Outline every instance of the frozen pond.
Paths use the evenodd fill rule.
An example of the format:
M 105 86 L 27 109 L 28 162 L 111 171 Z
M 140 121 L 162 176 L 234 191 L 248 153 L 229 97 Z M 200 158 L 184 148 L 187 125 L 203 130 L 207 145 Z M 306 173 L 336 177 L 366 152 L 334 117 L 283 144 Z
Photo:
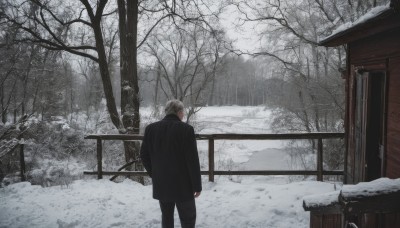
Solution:
M 248 162 L 242 163 L 240 167 L 244 169 L 245 170 L 290 170 L 290 167 L 287 161 L 287 154 L 285 150 L 283 149 L 282 149 L 271 148 L 260 151 L 254 152 L 250 157 Z

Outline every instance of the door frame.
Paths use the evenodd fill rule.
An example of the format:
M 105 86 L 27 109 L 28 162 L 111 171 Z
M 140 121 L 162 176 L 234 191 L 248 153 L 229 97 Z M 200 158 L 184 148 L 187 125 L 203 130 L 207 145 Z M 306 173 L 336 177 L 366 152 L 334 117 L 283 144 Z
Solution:
M 367 133 L 369 125 L 369 107 L 370 103 L 369 100 L 371 96 L 371 77 L 381 77 L 379 76 L 372 76 L 373 73 L 383 73 L 381 96 L 382 110 L 381 115 L 381 124 L 379 144 L 379 156 L 381 160 L 380 163 L 380 177 L 385 176 L 386 158 L 386 149 L 387 145 L 386 140 L 387 117 L 386 119 L 387 108 L 388 76 L 387 63 L 379 62 L 381 63 L 376 63 L 364 65 L 353 66 L 354 80 L 355 85 L 353 92 L 354 104 L 353 108 L 354 112 L 354 130 L 353 135 L 354 149 L 354 158 L 356 162 L 359 156 L 361 164 L 355 165 L 354 170 L 357 166 L 359 168 L 358 172 L 360 176 L 356 178 L 360 181 L 367 181 L 367 162 L 366 158 L 367 154 Z M 361 118 L 361 126 L 362 130 L 361 135 L 358 135 L 356 125 L 358 117 L 358 113 L 357 106 L 360 98 L 357 97 L 358 84 L 360 81 L 364 84 L 361 92 L 363 97 L 361 100 L 362 104 L 361 111 L 362 109 Z M 357 138 L 360 137 L 358 140 L 361 140 L 360 145 L 357 145 Z M 356 151 L 357 148 L 362 151 Z

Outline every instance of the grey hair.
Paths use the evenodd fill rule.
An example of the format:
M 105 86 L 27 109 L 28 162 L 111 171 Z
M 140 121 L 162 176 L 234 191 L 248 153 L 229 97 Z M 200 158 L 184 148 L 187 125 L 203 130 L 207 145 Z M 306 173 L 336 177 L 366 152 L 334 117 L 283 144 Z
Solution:
M 171 100 L 167 102 L 165 108 L 165 113 L 166 115 L 173 114 L 177 115 L 178 113 L 179 112 L 184 110 L 184 106 L 182 102 L 178 100 Z

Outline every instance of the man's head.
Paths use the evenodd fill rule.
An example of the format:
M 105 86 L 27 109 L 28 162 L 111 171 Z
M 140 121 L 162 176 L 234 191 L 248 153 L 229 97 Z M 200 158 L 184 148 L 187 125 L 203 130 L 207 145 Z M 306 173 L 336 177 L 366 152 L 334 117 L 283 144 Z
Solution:
M 178 100 L 171 100 L 167 102 L 165 108 L 165 114 L 167 115 L 172 114 L 176 115 L 182 120 L 184 116 L 184 106 L 182 102 Z

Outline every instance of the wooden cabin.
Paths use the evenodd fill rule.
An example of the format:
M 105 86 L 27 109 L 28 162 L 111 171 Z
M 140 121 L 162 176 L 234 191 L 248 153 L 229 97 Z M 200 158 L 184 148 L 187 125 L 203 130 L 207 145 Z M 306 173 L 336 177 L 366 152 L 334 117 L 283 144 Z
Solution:
M 343 74 L 345 81 L 346 100 L 345 127 L 345 141 L 346 147 L 344 175 L 344 184 L 354 184 L 372 181 L 382 177 L 387 177 L 393 179 L 400 178 L 400 0 L 392 0 L 389 7 L 381 7 L 374 15 L 368 14 L 369 18 L 355 23 L 347 29 L 336 33 L 319 42 L 321 46 L 332 47 L 346 45 L 347 51 L 347 67 Z M 311 213 L 310 227 L 400 227 L 400 207 L 395 206 L 389 210 L 382 205 L 389 205 L 393 200 L 396 205 L 400 205 L 400 192 L 396 192 L 389 196 L 383 196 L 385 202 L 379 207 L 371 203 L 376 201 L 376 197 L 362 199 L 363 204 L 357 211 L 352 213 L 346 210 L 347 201 L 339 201 L 323 207 L 303 207 Z
M 391 7 L 384 10 L 380 13 L 366 21 L 341 32 L 335 34 L 320 42 L 321 46 L 332 47 L 342 45 L 347 45 L 347 67 L 345 75 L 346 105 L 345 135 L 346 140 L 345 183 L 354 184 L 363 181 L 370 181 L 381 177 L 400 178 L 400 17 L 399 0 L 392 0 Z

